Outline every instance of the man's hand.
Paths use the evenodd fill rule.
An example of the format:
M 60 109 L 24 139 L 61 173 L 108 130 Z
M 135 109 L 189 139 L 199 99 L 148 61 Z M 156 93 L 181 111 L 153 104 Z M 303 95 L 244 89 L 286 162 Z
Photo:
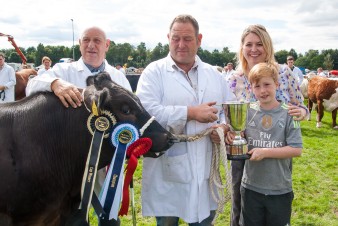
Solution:
M 64 106 L 68 108 L 69 104 L 74 108 L 80 107 L 83 100 L 82 101 L 82 96 L 80 92 L 77 87 L 72 84 L 62 80 L 57 80 L 53 81 L 51 85 L 51 89 L 54 93 L 61 101 Z
M 229 130 L 225 135 L 225 143 L 228 144 L 232 144 L 235 138 L 236 134 L 234 131 L 230 131 L 230 128 Z
M 211 127 L 215 129 L 210 133 L 210 137 L 212 142 L 218 144 L 220 144 L 221 140 L 217 132 L 216 131 L 217 128 L 220 127 L 222 128 L 224 133 L 224 137 L 226 137 L 228 131 L 230 131 L 230 129 L 228 125 L 222 124 L 216 124 L 218 125 L 214 125 Z
M 188 109 L 188 120 L 195 120 L 202 123 L 210 123 L 215 121 L 218 119 L 217 115 L 218 109 L 215 107 L 212 106 L 216 104 L 216 102 L 208 102 L 210 103 L 205 103 L 200 105 L 194 106 L 189 106 Z
M 0 90 L 5 90 L 7 88 L 4 86 L 0 85 Z

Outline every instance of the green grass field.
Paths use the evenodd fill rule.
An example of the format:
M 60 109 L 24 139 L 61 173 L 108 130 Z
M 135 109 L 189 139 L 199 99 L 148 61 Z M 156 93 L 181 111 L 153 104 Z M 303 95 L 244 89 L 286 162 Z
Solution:
M 312 121 L 301 121 L 303 141 L 304 146 L 302 156 L 294 159 L 293 163 L 293 185 L 295 196 L 293 204 L 292 220 L 291 222 L 293 226 L 338 226 L 338 134 L 338 130 L 333 130 L 331 124 L 332 123 L 331 114 L 326 112 L 322 121 L 323 125 L 321 129 L 316 128 L 315 118 L 317 113 L 312 112 Z M 140 159 L 137 170 L 134 175 L 135 182 L 134 183 L 136 218 L 137 226 L 156 226 L 155 218 L 142 217 L 141 210 L 141 199 L 140 195 L 141 189 L 141 181 L 142 159 Z M 230 225 L 229 221 L 230 205 L 228 203 L 223 214 L 221 214 L 217 220 L 216 226 L 226 225 Z M 133 225 L 131 213 L 131 208 L 129 208 L 129 212 L 127 216 L 121 217 L 121 225 L 125 226 L 129 226 Z M 97 225 L 97 221 L 93 213 L 91 213 L 91 225 Z M 184 222 L 179 225 L 186 225 Z

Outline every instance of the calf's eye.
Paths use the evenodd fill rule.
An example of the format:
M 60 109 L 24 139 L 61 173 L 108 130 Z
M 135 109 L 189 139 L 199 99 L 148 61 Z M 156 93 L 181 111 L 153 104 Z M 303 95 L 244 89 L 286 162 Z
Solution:
M 130 114 L 131 112 L 131 110 L 128 105 L 123 105 L 121 109 L 122 111 L 122 113 L 126 114 Z

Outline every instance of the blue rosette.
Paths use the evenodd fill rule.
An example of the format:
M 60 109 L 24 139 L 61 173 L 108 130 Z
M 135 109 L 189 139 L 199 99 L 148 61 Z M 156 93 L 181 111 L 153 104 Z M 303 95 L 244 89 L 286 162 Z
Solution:
M 129 145 L 138 139 L 139 139 L 140 133 L 139 135 L 139 130 L 133 125 L 129 123 L 119 123 L 121 124 L 116 124 L 113 129 L 113 131 L 110 136 L 110 140 L 111 144 L 115 147 L 117 147 L 119 143 L 126 144 L 127 146 Z
M 110 141 L 111 145 L 115 147 L 115 152 L 109 168 L 107 174 L 100 196 L 100 203 L 102 206 L 105 214 L 103 214 L 102 219 L 109 219 L 109 220 L 113 218 L 117 220 L 122 194 L 123 182 L 123 166 L 126 156 L 128 146 L 134 142 L 139 139 L 139 130 L 133 125 L 129 123 L 123 122 L 125 123 L 116 124 L 113 129 L 110 136 Z

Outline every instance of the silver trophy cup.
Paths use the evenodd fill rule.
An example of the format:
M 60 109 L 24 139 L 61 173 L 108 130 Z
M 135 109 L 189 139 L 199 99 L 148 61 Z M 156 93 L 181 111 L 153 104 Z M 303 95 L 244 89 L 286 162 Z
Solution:
M 241 131 L 244 131 L 246 127 L 247 110 L 249 106 L 250 102 L 236 101 L 230 101 L 223 104 L 222 105 L 227 119 L 227 123 L 231 125 L 230 126 L 231 131 L 237 132 L 235 138 L 232 145 L 226 145 L 227 151 L 227 156 L 228 160 L 242 160 L 249 159 L 250 155 L 247 154 L 248 150 L 248 147 L 246 139 L 241 137 Z

